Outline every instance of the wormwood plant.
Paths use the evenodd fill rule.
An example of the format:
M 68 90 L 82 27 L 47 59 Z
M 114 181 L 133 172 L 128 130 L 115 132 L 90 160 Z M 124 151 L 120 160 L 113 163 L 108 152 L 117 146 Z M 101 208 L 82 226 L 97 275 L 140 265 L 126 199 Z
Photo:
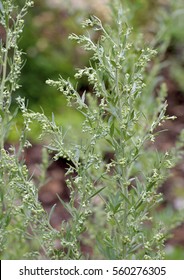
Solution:
M 92 40 L 88 31 L 86 36 L 78 36 L 73 34 L 69 37 L 83 45 L 84 49 L 92 54 L 89 67 L 78 69 L 75 79 L 86 78 L 92 91 L 80 94 L 71 82 L 60 77 L 58 81 L 47 80 L 47 84 L 55 87 L 65 96 L 69 106 L 74 106 L 84 117 L 81 129 L 82 136 L 75 141 L 67 137 L 67 133 L 55 123 L 54 114 L 51 121 L 43 114 L 30 111 L 25 104 L 25 100 L 19 97 L 17 101 L 24 120 L 24 128 L 20 137 L 20 147 L 17 153 L 13 147 L 8 152 L 4 148 L 5 137 L 14 117 L 10 112 L 11 94 L 17 87 L 17 80 L 22 64 L 16 62 L 16 52 L 20 53 L 17 48 L 18 35 L 21 29 L 19 25 L 31 1 L 25 1 L 25 8 L 16 16 L 12 16 L 13 1 L 1 1 L 1 23 L 6 31 L 6 42 L 1 43 L 1 130 L 1 169 L 0 173 L 1 187 L 1 254 L 5 259 L 11 243 L 16 240 L 18 245 L 24 249 L 20 257 L 25 257 L 61 259 L 78 259 L 86 257 L 81 250 L 82 245 L 88 244 L 94 250 L 88 258 L 123 259 L 164 259 L 164 242 L 167 235 L 167 229 L 161 220 L 156 219 L 156 208 L 162 199 L 157 189 L 167 176 L 168 171 L 175 162 L 175 153 L 159 153 L 151 144 L 155 139 L 159 127 L 166 120 L 174 118 L 165 115 L 167 104 L 165 100 L 166 90 L 164 85 L 160 86 L 157 98 L 148 97 L 147 90 L 150 86 L 146 83 L 149 73 L 146 67 L 157 52 L 134 41 L 131 29 L 124 21 L 124 13 L 121 2 L 117 0 L 111 4 L 112 20 L 111 25 L 103 25 L 99 18 L 94 16 L 84 22 L 82 26 L 88 30 L 92 29 L 98 33 L 98 41 Z M 26 167 L 20 159 L 21 152 L 29 143 L 26 139 L 26 133 L 30 128 L 30 124 L 35 121 L 39 121 L 42 131 L 40 137 L 48 136 L 49 142 L 47 150 L 55 154 L 54 161 L 60 157 L 65 158 L 69 161 L 66 184 L 70 190 L 70 200 L 67 204 L 58 196 L 59 200 L 70 214 L 71 218 L 67 221 L 62 222 L 60 230 L 54 230 L 50 225 L 49 221 L 54 210 L 54 205 L 48 219 L 38 200 L 38 190 L 28 174 Z M 60 244 L 61 248 L 57 250 L 54 246 L 56 239 Z M 147 100 L 152 105 L 145 106 Z M 32 247 L 38 252 L 35 256 Z
M 23 30 L 25 16 L 29 7 L 33 5 L 33 1 L 27 0 L 21 10 L 15 5 L 15 1 L 0 1 L 0 28 L 1 32 L 0 45 L 0 255 L 2 259 L 40 258 L 37 249 L 48 258 L 50 251 L 53 251 L 53 243 L 56 238 L 56 231 L 50 230 L 47 216 L 38 200 L 38 189 L 33 183 L 28 172 L 23 160 L 22 155 L 23 149 L 31 144 L 26 140 L 26 135 L 28 128 L 28 123 L 24 123 L 24 126 L 20 134 L 20 141 L 18 150 L 11 146 L 9 150 L 5 150 L 5 143 L 11 129 L 15 129 L 14 123 L 16 120 L 17 109 L 13 114 L 11 111 L 11 103 L 12 95 L 19 87 L 18 80 L 20 75 L 22 64 L 22 53 L 18 46 L 18 42 Z M 16 100 L 20 103 L 20 97 Z
M 90 33 L 85 36 L 79 36 L 72 34 L 69 38 L 75 40 L 83 46 L 85 50 L 93 53 L 90 62 L 90 66 L 78 70 L 75 76 L 76 80 L 86 76 L 93 93 L 84 92 L 80 95 L 70 81 L 60 77 L 58 81 L 47 80 L 48 85 L 56 87 L 61 93 L 65 95 L 69 106 L 73 106 L 85 117 L 81 130 L 83 136 L 78 142 L 74 143 L 65 137 L 65 132 L 55 124 L 54 116 L 50 122 L 43 114 L 31 112 L 24 108 L 23 113 L 26 123 L 36 120 L 40 122 L 42 129 L 42 136 L 48 133 L 52 140 L 47 149 L 55 152 L 55 159 L 60 157 L 65 158 L 71 162 L 66 175 L 71 175 L 67 181 L 67 185 L 70 190 L 70 203 L 65 203 L 59 198 L 70 214 L 72 219 L 61 224 L 60 242 L 66 253 L 65 258 L 81 259 L 81 242 L 87 243 L 94 248 L 94 256 L 110 259 L 160 259 L 164 257 L 164 245 L 166 230 L 161 221 L 155 222 L 155 210 L 162 198 L 157 189 L 167 176 L 167 170 L 173 166 L 172 156 L 167 152 L 162 154 L 157 152 L 153 147 L 149 149 L 150 142 L 154 142 L 157 126 L 161 126 L 164 121 L 173 118 L 166 115 L 165 86 L 161 86 L 156 100 L 152 99 L 152 109 L 145 107 L 146 86 L 147 68 L 148 64 L 156 52 L 150 48 L 134 44 L 131 35 L 131 30 L 124 21 L 123 9 L 120 1 L 114 1 L 111 6 L 112 20 L 111 26 L 103 26 L 100 20 L 94 16 L 82 23 L 84 28 L 91 28 L 99 33 L 99 40 L 96 42 L 90 38 Z M 107 151 L 112 155 L 108 159 L 104 158 Z

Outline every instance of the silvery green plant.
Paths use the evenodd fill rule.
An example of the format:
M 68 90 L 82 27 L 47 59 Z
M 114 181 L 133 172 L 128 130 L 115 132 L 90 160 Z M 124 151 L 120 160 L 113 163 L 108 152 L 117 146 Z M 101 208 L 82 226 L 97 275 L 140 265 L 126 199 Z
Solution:
M 85 36 L 71 35 L 70 39 L 76 40 L 87 51 L 93 53 L 90 62 L 90 66 L 78 70 L 75 76 L 76 79 L 87 78 L 92 91 L 79 94 L 76 87 L 71 82 L 60 77 L 58 81 L 47 80 L 47 84 L 55 87 L 65 96 L 69 106 L 75 107 L 84 117 L 81 129 L 81 136 L 76 143 L 66 137 L 66 132 L 56 125 L 53 117 L 51 121 L 43 114 L 31 112 L 27 110 L 22 112 L 27 123 L 37 119 L 43 130 L 42 136 L 47 135 L 52 139 L 48 149 L 55 152 L 55 160 L 60 157 L 65 158 L 70 162 L 67 173 L 67 185 L 70 190 L 70 200 L 67 204 L 58 197 L 60 201 L 66 208 L 72 217 L 61 225 L 60 242 L 66 254 L 65 258 L 79 259 L 82 257 L 81 244 L 85 243 L 94 248 L 92 257 L 111 259 L 164 259 L 164 244 L 166 236 L 166 229 L 161 221 L 155 220 L 155 212 L 158 205 L 162 200 L 162 195 L 158 192 L 158 188 L 168 175 L 168 170 L 173 166 L 175 161 L 173 155 L 169 153 L 160 153 L 150 144 L 154 142 L 159 127 L 167 120 L 175 118 L 166 115 L 167 102 L 165 101 L 166 93 L 166 88 L 164 84 L 160 86 L 157 99 L 146 97 L 146 89 L 150 87 L 145 82 L 149 74 L 147 68 L 151 59 L 157 54 L 154 50 L 134 43 L 131 29 L 124 21 L 124 15 L 120 1 L 114 1 L 111 6 L 112 16 L 112 21 L 110 25 L 103 25 L 99 18 L 94 16 L 84 22 L 83 26 L 88 32 L 89 28 L 97 32 L 99 39 L 96 41 L 91 38 L 90 32 Z M 107 152 L 111 155 L 108 159 L 104 158 Z M 149 99 L 149 107 L 144 105 Z
M 91 92 L 78 93 L 76 86 L 60 77 L 58 81 L 48 80 L 47 84 L 55 87 L 65 96 L 69 106 L 76 108 L 84 118 L 77 141 L 67 136 L 67 132 L 55 123 L 54 113 L 50 121 L 44 114 L 32 112 L 28 109 L 24 98 L 17 97 L 18 106 L 22 113 L 24 126 L 20 134 L 20 146 L 18 151 L 12 146 L 9 151 L 4 149 L 4 144 L 15 117 L 10 110 L 12 92 L 17 89 L 21 66 L 21 53 L 18 47 L 18 41 L 23 25 L 23 18 L 32 1 L 25 1 L 25 7 L 15 16 L 16 8 L 13 0 L 1 1 L 1 24 L 6 31 L 6 41 L 1 41 L 1 151 L 0 158 L 1 168 L 0 173 L 1 215 L 0 219 L 1 225 L 0 245 L 2 258 L 31 258 L 74 259 L 86 258 L 81 246 L 87 245 L 93 249 L 88 258 L 120 259 L 164 259 L 164 242 L 167 235 L 167 229 L 157 215 L 156 210 L 162 198 L 158 188 L 168 175 L 168 171 L 175 163 L 175 153 L 159 153 L 152 144 L 158 132 L 158 128 L 165 121 L 173 118 L 166 115 L 166 88 L 164 84 L 160 88 L 157 99 L 150 97 L 151 88 L 148 83 L 149 72 L 147 68 L 150 62 L 156 54 L 154 50 L 134 41 L 134 36 L 132 31 L 125 22 L 121 1 L 114 1 L 111 6 L 112 20 L 111 25 L 103 25 L 99 18 L 94 16 L 84 22 L 83 26 L 87 31 L 87 36 L 78 36 L 73 34 L 69 37 L 83 45 L 84 49 L 92 54 L 89 66 L 78 70 L 75 79 L 87 78 Z M 35 121 L 39 122 L 42 130 L 40 137 L 45 137 L 49 143 L 46 148 L 54 155 L 54 161 L 61 157 L 67 159 L 69 163 L 66 175 L 66 182 L 70 192 L 70 202 L 65 202 L 58 196 L 59 201 L 66 208 L 70 215 L 70 220 L 62 222 L 60 230 L 53 229 L 50 224 L 54 207 L 48 217 L 38 200 L 38 190 L 30 176 L 22 160 L 22 150 L 31 144 L 27 141 L 26 133 L 30 130 L 31 124 Z M 10 253 L 12 244 L 16 244 L 14 252 Z M 92 38 L 95 31 L 98 35 L 96 40 Z M 54 245 L 55 241 L 59 246 L 58 250 Z M 17 54 L 19 58 L 17 64 Z
M 19 87 L 19 81 L 22 65 L 22 51 L 18 48 L 18 43 L 23 30 L 25 16 L 29 7 L 34 3 L 30 0 L 26 0 L 21 10 L 15 5 L 15 1 L 9 0 L 0 1 L 0 22 L 1 34 L 4 34 L 0 40 L 0 255 L 1 259 L 41 258 L 50 258 L 53 253 L 54 243 L 57 235 L 56 231 L 50 229 L 49 219 L 38 200 L 38 189 L 33 182 L 23 160 L 23 154 L 24 148 L 31 146 L 26 136 L 28 129 L 28 124 L 24 122 L 24 126 L 20 134 L 20 140 L 18 149 L 12 146 L 7 150 L 5 146 L 10 130 L 15 128 L 16 116 L 17 110 L 12 113 L 11 106 L 12 95 Z M 20 96 L 17 101 L 22 111 L 23 109 Z

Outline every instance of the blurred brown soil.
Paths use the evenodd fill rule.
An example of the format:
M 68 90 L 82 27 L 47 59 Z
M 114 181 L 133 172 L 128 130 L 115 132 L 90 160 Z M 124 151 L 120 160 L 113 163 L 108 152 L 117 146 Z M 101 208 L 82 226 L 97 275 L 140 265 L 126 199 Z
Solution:
M 167 121 L 162 128 L 168 130 L 165 132 L 160 134 L 157 138 L 155 143 L 158 150 L 165 151 L 170 150 L 175 144 L 178 139 L 180 133 L 184 128 L 184 93 L 179 90 L 177 85 L 171 78 L 169 73 L 169 69 L 166 69 L 163 74 L 166 83 L 168 88 L 168 93 L 167 100 L 168 104 L 167 113 L 170 116 L 176 116 L 177 118 L 173 121 Z M 184 211 L 184 159 L 182 159 L 180 163 L 176 164 L 178 165 L 172 169 L 170 176 L 161 188 L 161 191 L 164 195 L 165 203 L 170 205 L 174 209 L 179 211 Z M 167 243 L 171 245 L 175 245 L 184 247 L 184 220 L 183 223 L 171 232 L 173 235 L 171 239 L 169 239 Z

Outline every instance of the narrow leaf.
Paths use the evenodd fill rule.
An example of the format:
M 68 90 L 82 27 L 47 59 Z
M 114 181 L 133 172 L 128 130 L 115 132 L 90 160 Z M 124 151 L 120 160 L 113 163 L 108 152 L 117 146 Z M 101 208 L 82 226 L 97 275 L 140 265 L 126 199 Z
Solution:
M 95 196 L 102 191 L 105 187 L 103 187 L 101 188 L 91 195 L 88 199 L 90 199 Z
M 49 219 L 49 223 L 50 225 L 51 218 L 55 209 L 57 204 L 55 203 L 52 207 L 49 214 L 48 221 Z

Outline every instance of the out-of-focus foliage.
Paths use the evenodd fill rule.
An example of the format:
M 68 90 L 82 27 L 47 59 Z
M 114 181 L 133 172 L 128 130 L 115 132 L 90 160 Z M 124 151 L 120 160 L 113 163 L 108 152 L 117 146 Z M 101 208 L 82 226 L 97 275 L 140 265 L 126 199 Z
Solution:
M 40 111 L 43 109 L 46 115 L 51 116 L 52 112 L 55 112 L 56 121 L 65 125 L 67 119 L 71 118 L 73 126 L 77 126 L 80 122 L 81 116 L 72 110 L 67 108 L 64 98 L 56 91 L 46 85 L 45 82 L 48 77 L 51 78 L 57 77 L 61 74 L 65 77 L 73 77 L 75 68 L 87 63 L 87 56 L 80 56 L 80 61 L 78 57 L 81 51 L 79 48 L 75 48 L 73 42 L 68 40 L 68 35 L 74 31 L 78 34 L 80 34 L 81 30 L 79 22 L 81 22 L 81 15 L 77 12 L 71 16 L 66 10 L 58 9 L 52 9 L 46 5 L 45 1 L 37 1 L 26 18 L 24 31 L 24 35 L 20 41 L 20 47 L 25 53 L 25 63 L 23 69 L 20 83 L 22 86 L 18 92 L 14 95 L 14 99 L 19 95 L 26 97 L 29 103 L 29 107 L 36 111 Z M 30 137 L 33 138 L 32 134 L 34 134 L 38 128 L 34 127 Z M 12 138 L 16 138 L 16 135 L 12 134 Z
M 166 250 L 166 259 L 169 260 L 183 260 L 184 258 L 184 253 L 183 248 L 182 248 L 178 246 L 174 247 L 170 246 L 168 246 Z
M 183 72 L 184 62 L 184 23 L 183 19 L 184 13 L 184 4 L 182 0 L 160 0 L 152 1 L 140 0 L 136 1 L 132 0 L 133 1 L 126 1 L 130 8 L 129 8 L 131 12 L 129 14 L 133 23 L 134 28 L 141 29 L 144 34 L 144 39 L 149 42 L 152 41 L 153 45 L 160 50 L 163 56 L 163 60 L 167 63 L 170 79 L 175 82 L 180 92 L 184 92 L 184 85 L 183 78 L 184 70 Z

